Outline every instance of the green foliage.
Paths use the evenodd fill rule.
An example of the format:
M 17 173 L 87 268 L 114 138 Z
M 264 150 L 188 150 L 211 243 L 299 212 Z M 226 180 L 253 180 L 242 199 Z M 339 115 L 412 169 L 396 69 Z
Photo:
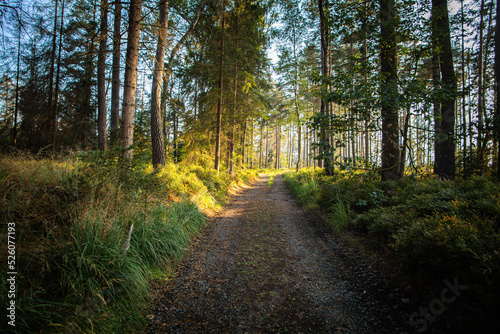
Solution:
M 258 172 L 251 170 L 241 170 L 233 177 L 194 165 L 169 164 L 156 171 L 137 154 L 131 165 L 121 163 L 118 150 L 104 154 L 100 152 L 87 152 L 61 159 L 37 159 L 29 156 L 0 158 L 0 194 L 4 200 L 0 205 L 2 226 L 0 240 L 6 240 L 6 222 L 16 222 L 17 276 L 17 333 L 50 332 L 81 332 L 114 333 L 135 331 L 145 323 L 144 311 L 150 298 L 149 291 L 151 279 L 158 277 L 165 277 L 185 253 L 193 237 L 200 233 L 206 222 L 205 214 L 217 209 L 224 200 L 229 189 L 256 176 Z M 6 286 L 6 272 L 4 267 L 0 272 L 2 292 Z M 7 293 L 0 296 L 1 305 L 6 305 Z M 0 254 L 3 259 L 7 249 L 2 247 Z M 0 326 L 4 327 L 7 318 L 2 318 Z
M 194 173 L 198 179 L 202 181 L 205 186 L 212 196 L 218 200 L 222 200 L 226 194 L 228 188 L 232 182 L 231 178 L 228 174 L 222 173 L 218 173 L 216 169 L 210 168 L 205 168 L 195 165 L 189 167 L 190 173 Z
M 349 206 L 347 205 L 342 201 L 338 201 L 331 209 L 332 213 L 330 215 L 330 220 L 336 228 L 338 232 L 339 231 L 346 229 L 350 221 L 350 218 L 351 214 Z
M 301 204 L 310 209 L 318 207 L 318 203 L 321 197 L 320 190 L 317 181 L 323 171 L 319 169 L 309 168 L 303 168 L 296 173 L 292 172 L 288 172 L 283 174 L 284 179 L 290 188 L 292 192 L 297 198 Z
M 427 277 L 430 281 L 434 276 L 438 281 L 456 274 L 463 281 L 474 283 L 469 292 L 470 303 L 481 310 L 494 305 L 491 292 L 500 290 L 500 184 L 483 177 L 474 177 L 463 180 L 448 181 L 408 178 L 398 182 L 392 181 L 381 182 L 371 173 L 338 173 L 332 177 L 326 176 L 322 170 L 305 169 L 295 173 L 289 172 L 284 176 L 292 190 L 304 205 L 311 207 L 311 203 L 320 208 L 328 210 L 328 217 L 337 230 L 348 229 L 363 233 L 369 236 L 373 247 L 378 250 L 391 253 L 400 261 L 402 268 L 413 275 Z M 474 316 L 483 316 L 475 312 Z M 484 289 L 487 285 L 490 290 Z
M 118 222 L 106 222 L 95 216 L 96 220 L 86 219 L 81 225 L 75 224 L 70 229 L 71 236 L 66 245 L 59 250 L 55 257 L 62 259 L 55 264 L 58 266 L 59 282 L 65 302 L 70 306 L 68 310 L 63 310 L 68 313 L 69 324 L 61 323 L 57 325 L 83 330 L 88 326 L 89 318 L 92 325 L 100 331 L 110 333 L 136 327 L 143 322 L 137 315 L 141 313 L 148 295 L 148 276 L 140 257 L 132 253 L 125 253 L 123 247 L 126 241 L 126 234 Z
M 274 177 L 275 177 L 274 175 L 270 175 L 268 181 L 268 186 L 269 188 L 273 185 L 274 181 Z
M 190 239 L 195 235 L 200 232 L 206 220 L 204 215 L 200 212 L 195 204 L 186 200 L 185 202 L 174 203 L 168 206 L 161 204 L 151 210 L 148 216 L 135 219 L 134 229 L 132 235 L 130 252 L 136 254 L 141 260 L 145 264 L 152 267 L 165 265 L 167 261 L 178 260 L 182 257 Z

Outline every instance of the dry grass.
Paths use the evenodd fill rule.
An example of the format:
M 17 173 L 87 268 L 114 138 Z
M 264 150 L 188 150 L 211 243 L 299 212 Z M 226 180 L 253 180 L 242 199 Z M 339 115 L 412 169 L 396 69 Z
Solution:
M 56 160 L 48 158 L 39 159 L 35 159 L 31 156 L 27 155 L 22 155 L 17 157 L 9 156 L 0 157 L 0 168 L 4 174 L 9 175 L 9 178 L 23 184 L 36 184 L 40 186 L 56 186 L 63 182 L 77 171 L 78 163 L 74 157 L 63 160 Z

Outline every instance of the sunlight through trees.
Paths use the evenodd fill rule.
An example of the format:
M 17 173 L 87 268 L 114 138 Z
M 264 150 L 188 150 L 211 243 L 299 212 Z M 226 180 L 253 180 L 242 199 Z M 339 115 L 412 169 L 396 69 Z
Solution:
M 236 168 L 255 167 L 300 168 L 306 166 L 325 167 L 330 174 L 339 169 L 377 168 L 383 179 L 397 179 L 406 174 L 434 172 L 444 178 L 490 173 L 498 169 L 498 134 L 496 122 L 494 57 L 496 3 L 492 1 L 436 1 L 385 0 L 341 1 L 336 0 L 222 1 L 147 1 L 127 3 L 91 0 L 25 2 L 13 0 L 0 5 L 2 36 L 0 124 L 2 128 L 2 146 L 33 150 L 104 150 L 119 145 L 127 158 L 132 158 L 133 147 L 148 152 L 154 166 L 183 160 L 210 165 L 232 175 Z

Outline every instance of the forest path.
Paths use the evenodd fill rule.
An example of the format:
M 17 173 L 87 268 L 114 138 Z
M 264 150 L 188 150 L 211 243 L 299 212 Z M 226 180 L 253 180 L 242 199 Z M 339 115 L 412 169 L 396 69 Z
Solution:
M 152 320 L 147 333 L 265 333 L 276 332 L 309 333 L 400 333 L 409 316 L 397 307 L 397 299 L 381 279 L 381 275 L 368 268 L 369 264 L 361 264 L 358 259 L 336 241 L 334 235 L 305 214 L 287 187 L 281 176 L 276 176 L 273 184 L 268 187 L 268 177 L 263 175 L 233 198 L 212 222 L 194 246 L 190 255 L 176 277 L 159 288 L 156 308 L 151 315 Z

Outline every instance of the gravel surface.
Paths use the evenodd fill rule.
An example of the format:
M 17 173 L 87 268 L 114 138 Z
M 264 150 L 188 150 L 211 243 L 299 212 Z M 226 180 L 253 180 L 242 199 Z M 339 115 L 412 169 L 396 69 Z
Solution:
M 273 184 L 269 188 L 267 175 L 260 178 L 233 198 L 211 223 L 199 240 L 194 244 L 192 251 L 175 278 L 157 287 L 156 309 L 150 314 L 151 323 L 145 332 L 150 333 L 260 333 L 281 332 L 304 333 L 399 333 L 407 329 L 408 312 L 400 308 L 400 298 L 381 273 L 371 267 L 370 262 L 357 256 L 320 222 L 304 213 L 280 176 L 276 176 Z

